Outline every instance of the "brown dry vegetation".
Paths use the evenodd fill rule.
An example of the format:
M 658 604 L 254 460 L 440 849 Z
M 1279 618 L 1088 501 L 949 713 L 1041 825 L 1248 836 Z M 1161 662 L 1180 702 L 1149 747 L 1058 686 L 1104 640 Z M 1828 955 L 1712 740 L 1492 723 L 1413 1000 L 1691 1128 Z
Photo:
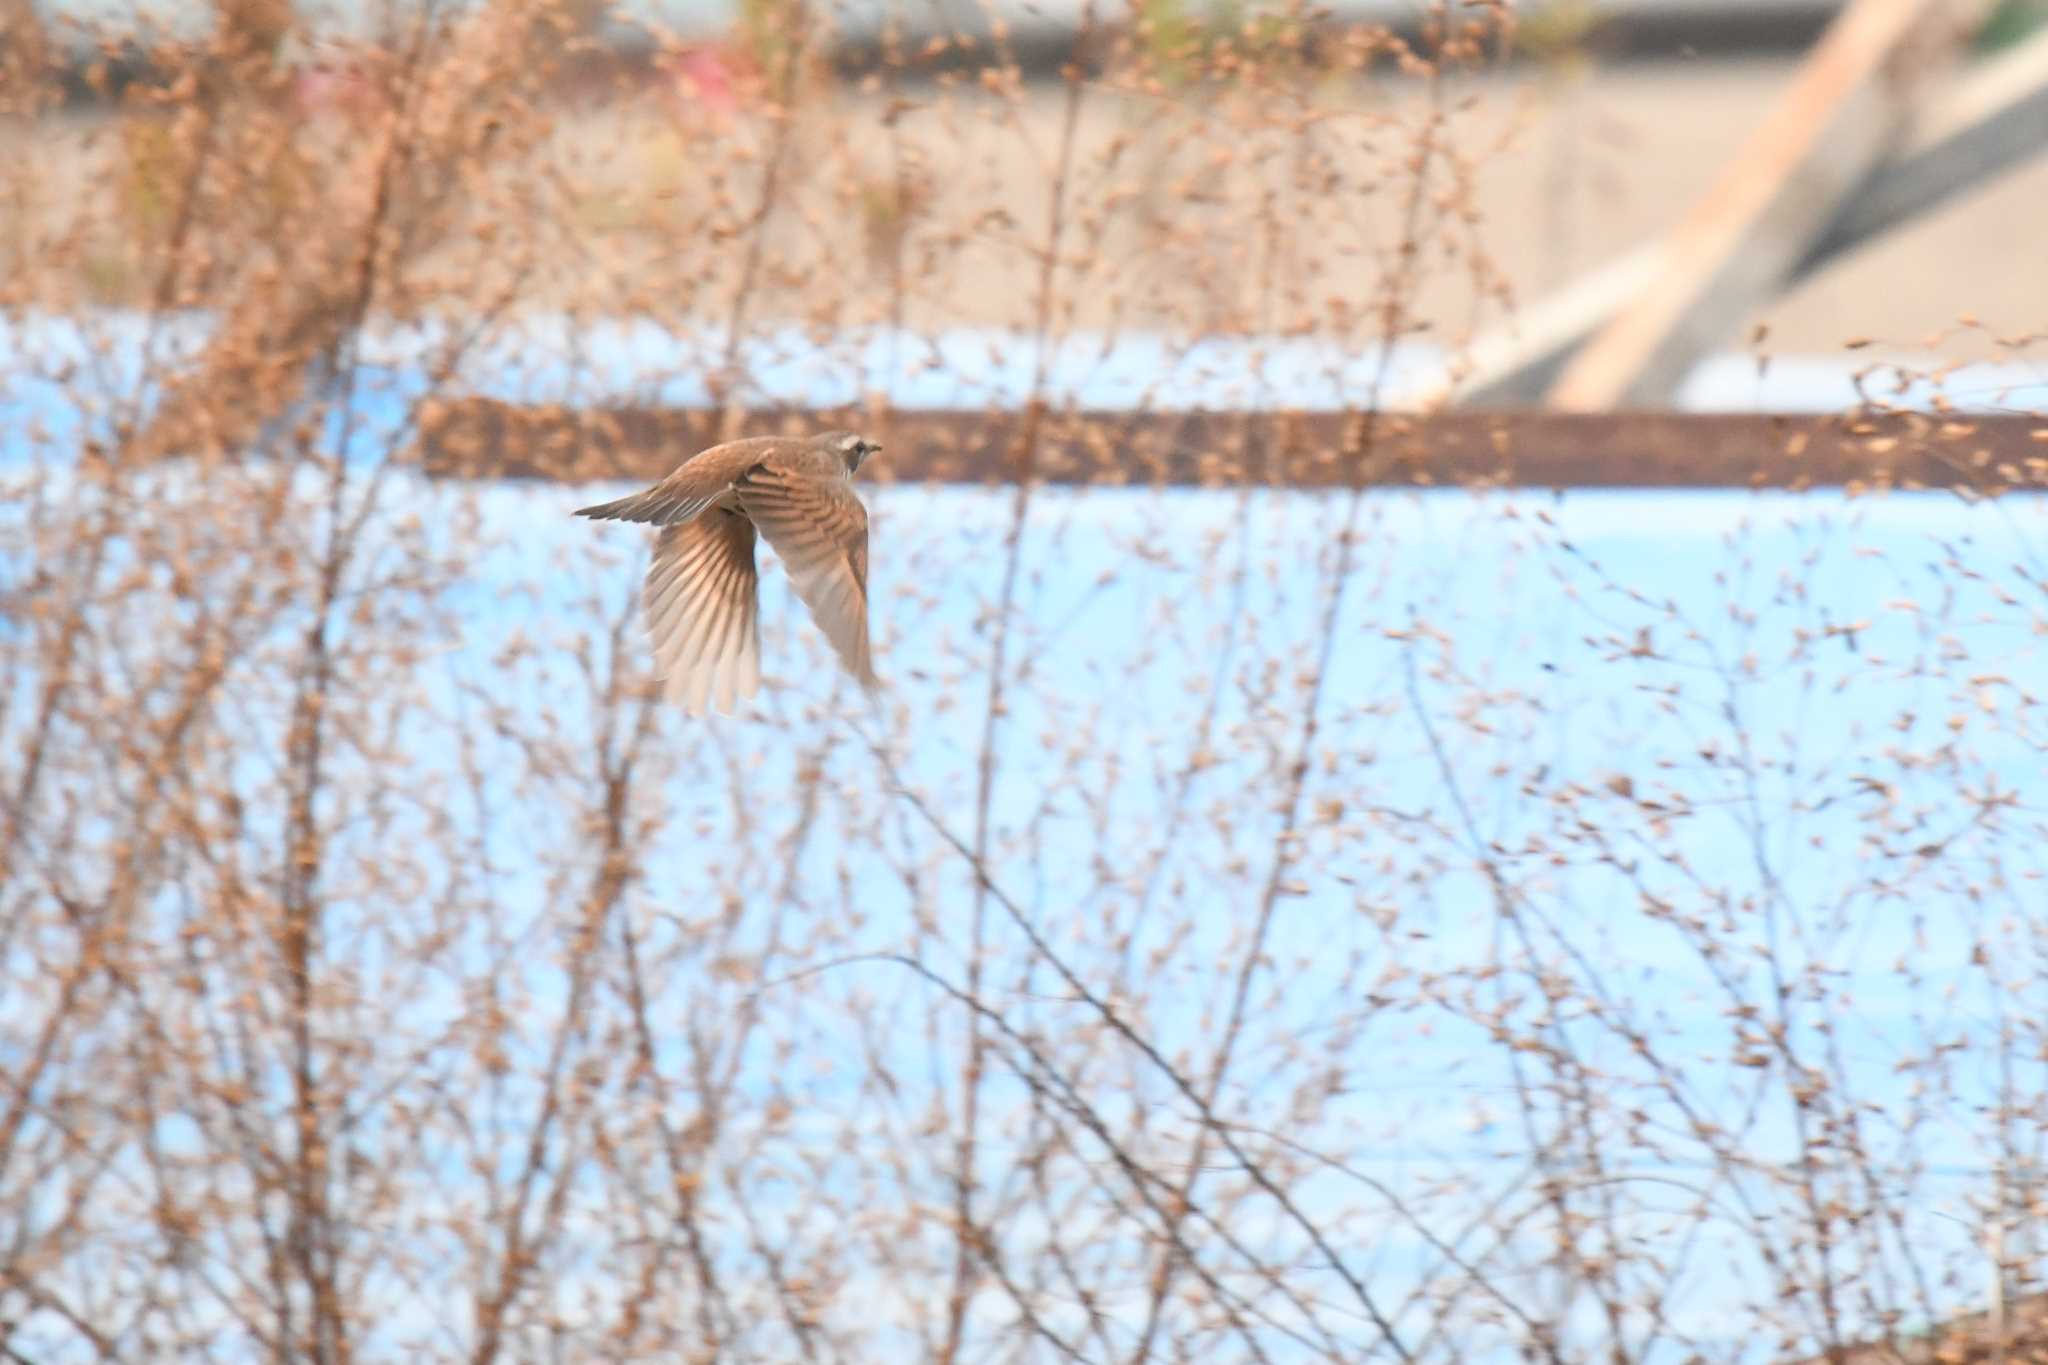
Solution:
M 465 358 L 541 307 L 714 324 L 722 427 L 755 429 L 740 343 L 770 320 L 930 323 L 986 273 L 1013 281 L 996 316 L 1039 338 L 1140 321 L 1181 337 L 1300 331 L 1360 351 L 1419 329 L 1455 334 L 1499 288 L 1470 188 L 1512 119 L 1464 99 L 1458 76 L 1499 58 L 1498 14 L 1445 6 L 1421 49 L 1367 32 L 1304 62 L 1283 24 L 1249 27 L 1200 55 L 1127 42 L 1101 74 L 1027 90 L 1012 69 L 843 92 L 794 44 L 770 45 L 739 108 L 623 111 L 604 142 L 564 132 L 548 75 L 589 17 L 536 0 L 499 0 L 394 34 L 347 100 L 308 112 L 273 57 L 280 7 L 238 7 L 216 45 L 88 131 L 59 165 L 9 161 L 6 319 L 77 309 L 85 344 L 16 362 L 55 404 L 10 433 L 0 578 L 0 1357 L 19 1360 L 1633 1360 L 1845 1352 L 2032 1281 L 2042 1153 L 2043 762 L 2038 640 L 2048 629 L 2040 528 L 2016 498 L 1966 537 L 1863 553 L 1846 503 L 1787 512 L 1799 553 L 1776 579 L 1752 579 L 1755 525 L 1732 528 L 1703 612 L 1616 575 L 1535 502 L 1416 503 L 1362 492 L 1386 437 L 1371 386 L 1322 458 L 1351 475 L 1321 498 L 1179 502 L 1131 488 L 1102 574 L 1060 598 L 1059 574 L 1109 505 L 1045 493 L 1046 405 L 1010 426 L 1010 487 L 877 506 L 878 651 L 898 690 L 873 711 L 836 692 L 804 636 L 770 635 L 782 673 L 746 719 L 692 725 L 660 708 L 644 671 L 626 539 L 548 540 L 505 489 L 424 482 L 406 464 L 428 404 L 448 400 Z M 1500 676 L 1539 647 L 1624 681 L 1594 756 L 1548 744 L 1593 683 Z M 448 319 L 419 349 L 423 388 L 392 393 L 362 354 L 371 325 Z M 1831 616 L 1819 566 L 1836 551 L 1894 593 L 1880 622 Z M 1540 638 L 1463 635 L 1460 624 L 1521 582 Z M 1330 106 L 1324 84 L 1372 67 L 1392 92 L 1373 107 Z M 1507 547 L 1498 582 L 1461 578 L 1459 534 Z M 12 82 L 10 118 L 35 119 L 51 90 Z M 1138 581 L 1121 628 L 1088 613 Z M 1852 707 L 1869 725 L 1801 747 Z

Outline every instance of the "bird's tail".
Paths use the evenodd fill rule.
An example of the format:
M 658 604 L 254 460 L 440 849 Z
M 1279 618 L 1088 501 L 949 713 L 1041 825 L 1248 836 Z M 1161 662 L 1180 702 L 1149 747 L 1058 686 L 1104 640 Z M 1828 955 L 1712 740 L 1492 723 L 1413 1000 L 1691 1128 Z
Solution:
M 658 485 L 642 492 L 609 502 L 577 509 L 575 515 L 596 519 L 670 525 L 686 521 L 701 511 L 710 499 L 680 495 L 666 486 Z

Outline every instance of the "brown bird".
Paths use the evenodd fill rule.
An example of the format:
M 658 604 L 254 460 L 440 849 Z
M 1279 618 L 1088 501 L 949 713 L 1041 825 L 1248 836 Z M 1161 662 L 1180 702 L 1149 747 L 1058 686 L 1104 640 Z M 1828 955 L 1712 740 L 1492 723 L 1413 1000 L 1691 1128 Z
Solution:
M 808 439 L 769 437 L 734 440 L 701 451 L 644 493 L 578 510 L 577 515 L 660 525 L 641 597 L 667 698 L 697 713 L 709 707 L 723 711 L 755 693 L 759 682 L 759 630 L 755 544 L 757 528 L 779 555 L 794 586 L 849 672 L 867 688 L 874 688 L 867 620 L 867 514 L 849 479 L 880 446 L 854 433 L 834 430 Z

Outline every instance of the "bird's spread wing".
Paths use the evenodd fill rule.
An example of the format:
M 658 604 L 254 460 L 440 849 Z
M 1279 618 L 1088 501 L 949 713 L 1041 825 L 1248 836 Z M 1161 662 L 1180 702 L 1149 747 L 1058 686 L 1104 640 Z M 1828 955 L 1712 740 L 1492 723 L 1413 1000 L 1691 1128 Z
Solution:
M 814 474 L 769 460 L 746 472 L 734 484 L 743 508 L 785 564 L 798 593 L 848 669 L 864 686 L 874 687 L 868 630 L 867 577 L 868 518 L 863 504 L 844 479 Z
M 731 508 L 720 508 L 680 525 L 669 526 L 658 535 L 643 589 L 643 607 L 667 698 L 698 714 L 709 708 L 728 712 L 735 702 L 752 696 L 758 688 L 760 647 L 754 524 Z

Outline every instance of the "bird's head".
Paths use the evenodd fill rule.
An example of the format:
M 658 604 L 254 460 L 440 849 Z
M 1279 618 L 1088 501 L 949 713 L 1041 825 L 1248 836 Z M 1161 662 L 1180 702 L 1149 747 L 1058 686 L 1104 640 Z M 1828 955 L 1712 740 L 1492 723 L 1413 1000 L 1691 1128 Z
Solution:
M 820 438 L 827 446 L 842 458 L 849 474 L 857 471 L 865 460 L 881 450 L 881 445 L 854 432 L 831 432 Z

